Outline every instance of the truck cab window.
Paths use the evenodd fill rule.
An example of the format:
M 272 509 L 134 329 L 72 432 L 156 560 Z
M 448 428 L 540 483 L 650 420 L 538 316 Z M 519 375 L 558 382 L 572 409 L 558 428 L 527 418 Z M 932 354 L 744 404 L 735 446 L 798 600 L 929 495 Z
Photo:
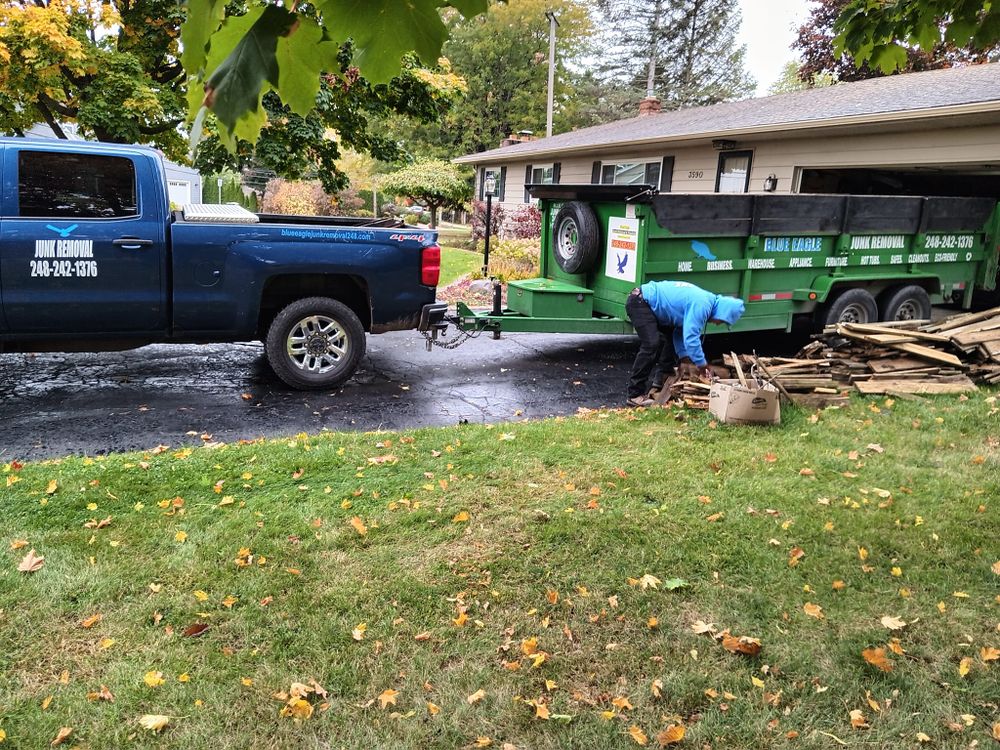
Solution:
M 19 216 L 26 217 L 120 218 L 138 215 L 135 168 L 131 159 L 120 157 L 24 150 L 18 154 L 18 190 Z

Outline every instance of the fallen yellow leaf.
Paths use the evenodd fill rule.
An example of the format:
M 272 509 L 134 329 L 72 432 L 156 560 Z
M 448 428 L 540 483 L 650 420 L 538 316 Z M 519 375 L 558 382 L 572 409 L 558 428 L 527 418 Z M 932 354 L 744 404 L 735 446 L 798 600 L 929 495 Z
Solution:
M 62 744 L 73 732 L 73 727 L 61 727 L 58 731 L 56 737 L 51 741 L 50 746 L 57 746 Z M 54 480 L 50 485 L 56 481 Z
M 470 519 L 470 514 L 466 511 L 461 511 L 452 518 L 452 523 L 457 523 L 468 522 Z
M 470 695 L 466 698 L 468 704 L 472 705 L 478 703 L 484 698 L 486 694 L 483 689 L 479 689 L 474 693 Z
M 140 717 L 139 722 L 142 727 L 151 731 L 158 732 L 165 728 L 169 723 L 170 717 L 163 715 L 157 715 L 147 714 Z
M 96 624 L 101 621 L 102 617 L 101 613 L 96 613 L 81 621 L 80 625 L 84 628 L 88 629 L 92 627 Z
M 808 602 L 803 605 L 803 611 L 809 616 L 818 619 L 824 619 L 825 615 L 823 613 L 822 606 L 809 602 Z
M 891 672 L 894 667 L 893 663 L 888 658 L 884 648 L 867 648 L 862 651 L 862 655 L 866 662 L 885 672 Z
M 1000 659 L 1000 649 L 983 646 L 980 651 L 980 657 L 983 662 L 995 661 Z
M 662 747 L 673 744 L 677 744 L 681 742 L 685 736 L 686 730 L 683 725 L 675 724 L 670 724 L 656 736 L 657 743 Z
M 151 688 L 155 688 L 164 684 L 166 682 L 161 671 L 149 671 L 144 676 L 144 682 Z
M 368 527 L 364 523 L 359 517 L 355 516 L 350 520 L 350 524 L 355 530 L 359 535 L 366 535 L 368 532 Z
M 45 558 L 42 556 L 37 556 L 34 547 L 23 557 L 17 568 L 18 572 L 31 573 L 37 572 L 43 567 Z
M 906 627 L 907 623 L 898 617 L 888 616 L 883 616 L 880 620 L 881 624 L 888 629 L 893 630 L 900 630 Z
M 639 746 L 646 746 L 648 743 L 648 738 L 641 728 L 636 725 L 632 725 L 628 730 L 628 734 Z
M 430 715 L 434 716 L 440 713 L 441 710 L 439 706 L 431 702 L 426 702 L 427 709 Z
M 849 712 L 851 724 L 852 727 L 856 729 L 866 728 L 869 726 L 865 717 L 861 710 L 856 709 Z
M 624 710 L 628 709 L 630 710 L 634 709 L 634 707 L 626 696 L 619 696 L 612 700 L 612 705 L 613 705 L 620 710 Z
M 182 530 L 175 532 L 175 540 L 179 543 L 184 543 L 187 539 L 188 536 L 186 532 Z
M 377 697 L 382 709 L 384 709 L 389 705 L 396 705 L 396 700 L 399 692 L 391 688 L 385 690 Z
M 958 673 L 962 678 L 968 675 L 971 669 L 974 660 L 970 657 L 963 657 L 960 661 L 958 668 Z

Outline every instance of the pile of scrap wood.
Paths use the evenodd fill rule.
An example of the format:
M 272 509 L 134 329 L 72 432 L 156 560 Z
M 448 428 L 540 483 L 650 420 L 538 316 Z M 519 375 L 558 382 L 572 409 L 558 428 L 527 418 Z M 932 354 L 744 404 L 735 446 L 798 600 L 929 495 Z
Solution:
M 1000 307 L 981 312 L 960 314 L 937 321 L 896 321 L 873 324 L 844 323 L 828 327 L 793 358 L 729 354 L 724 357 L 725 368 L 715 367 L 719 377 L 731 377 L 726 368 L 774 383 L 787 399 L 802 405 L 820 407 L 847 402 L 849 391 L 912 397 L 922 394 L 951 394 L 977 390 L 977 384 L 1000 384 L 1000 311 Z M 705 383 L 690 381 L 670 382 L 657 396 L 659 403 L 683 401 L 690 408 L 707 408 L 710 387 Z
M 844 323 L 829 327 L 794 358 L 743 358 L 745 362 L 783 389 L 796 402 L 811 405 L 825 405 L 842 401 L 851 389 L 866 394 L 949 394 L 977 390 L 977 384 L 1000 384 L 1000 307 L 981 312 L 957 315 L 938 321 L 898 321 L 869 324 Z

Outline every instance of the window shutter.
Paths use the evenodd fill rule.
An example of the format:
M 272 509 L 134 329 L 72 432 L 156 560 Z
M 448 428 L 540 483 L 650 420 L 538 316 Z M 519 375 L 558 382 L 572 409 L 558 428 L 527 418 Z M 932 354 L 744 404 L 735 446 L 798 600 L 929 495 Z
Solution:
M 599 184 L 601 181 L 601 177 L 602 163 L 599 161 L 594 161 L 592 167 L 591 184 Z
M 503 165 L 500 170 L 499 186 L 498 193 L 498 200 L 503 203 L 505 194 L 505 187 L 507 167 Z
M 526 186 L 531 183 L 532 173 L 532 165 L 528 164 L 525 169 L 525 178 L 524 182 L 525 186 L 523 197 L 523 203 L 530 203 L 530 194 Z
M 479 176 L 478 197 L 480 201 L 484 201 L 485 185 L 485 178 L 486 168 L 480 168 L 479 172 Z
M 660 173 L 660 183 L 659 188 L 660 192 L 671 192 L 672 188 L 672 177 L 674 166 L 674 156 L 664 156 L 663 158 Z
M 561 162 L 555 162 L 553 165 L 553 171 L 552 180 L 553 184 L 559 184 L 561 175 Z

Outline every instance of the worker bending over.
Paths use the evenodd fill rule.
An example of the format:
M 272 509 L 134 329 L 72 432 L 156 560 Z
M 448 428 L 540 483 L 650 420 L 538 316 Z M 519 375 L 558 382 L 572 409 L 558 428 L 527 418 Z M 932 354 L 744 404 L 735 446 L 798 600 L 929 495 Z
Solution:
M 647 384 L 652 371 L 652 389 L 661 389 L 667 372 L 679 365 L 681 377 L 712 376 L 700 341 L 707 322 L 732 325 L 743 315 L 745 308 L 743 301 L 737 298 L 718 295 L 684 281 L 650 281 L 632 291 L 625 305 L 626 312 L 639 338 L 640 347 L 631 370 L 628 386 L 628 403 L 633 406 L 649 406 L 655 403 L 648 395 Z

